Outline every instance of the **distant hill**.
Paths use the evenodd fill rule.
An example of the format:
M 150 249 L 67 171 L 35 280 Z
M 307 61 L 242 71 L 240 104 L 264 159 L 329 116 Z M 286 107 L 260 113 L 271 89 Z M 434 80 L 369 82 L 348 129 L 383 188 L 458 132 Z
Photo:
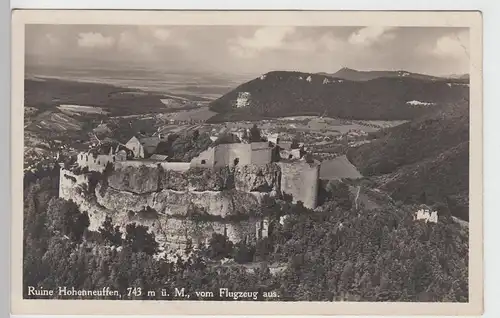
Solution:
M 446 107 L 408 123 L 385 130 L 379 133 L 378 138 L 372 142 L 350 150 L 347 155 L 350 161 L 366 176 L 375 176 L 380 188 L 389 192 L 394 199 L 409 202 L 420 202 L 424 192 L 427 200 L 434 203 L 439 202 L 453 201 L 455 215 L 463 219 L 468 219 L 468 191 L 469 169 L 468 161 L 469 155 L 469 110 L 468 103 L 463 103 L 446 105 Z
M 468 83 L 469 78 L 468 74 L 453 75 L 441 77 L 417 73 L 405 71 L 406 70 L 390 71 L 383 70 L 367 71 L 361 71 L 345 67 L 340 69 L 334 73 L 324 73 L 326 72 L 316 73 L 319 75 L 328 76 L 347 80 L 356 81 L 365 81 L 372 80 L 378 78 L 394 78 L 405 77 L 423 80 L 436 81 L 442 81 L 448 79 L 461 80 L 465 83 Z
M 455 102 L 468 98 L 469 92 L 468 85 L 459 80 L 447 80 L 443 79 L 432 81 L 409 77 L 383 77 L 365 81 L 354 81 L 323 75 L 297 72 L 275 71 L 263 75 L 239 86 L 210 104 L 210 110 L 219 113 L 209 120 L 213 122 L 243 120 L 257 120 L 268 117 L 279 117 L 297 115 L 318 115 L 354 119 L 387 120 L 404 120 L 416 118 L 425 114 L 445 103 Z M 241 103 L 237 102 L 239 96 Z
M 470 79 L 470 75 L 468 74 L 454 74 L 450 75 L 446 78 L 459 79 L 469 81 Z
M 51 110 L 63 104 L 101 107 L 112 115 L 117 116 L 161 112 L 166 112 L 167 106 L 160 100 L 165 98 L 164 94 L 120 87 L 101 83 L 79 82 L 66 80 L 47 78 L 29 78 L 24 80 L 24 102 L 25 106 L 46 110 Z M 176 98 L 169 96 L 172 99 Z
M 319 73 L 320 75 L 324 75 L 354 81 L 366 81 L 378 78 L 387 77 L 391 78 L 396 77 L 406 77 L 425 80 L 442 80 L 442 78 L 428 75 L 409 72 L 403 70 L 393 71 L 360 71 L 345 67 L 332 74 L 326 73 Z

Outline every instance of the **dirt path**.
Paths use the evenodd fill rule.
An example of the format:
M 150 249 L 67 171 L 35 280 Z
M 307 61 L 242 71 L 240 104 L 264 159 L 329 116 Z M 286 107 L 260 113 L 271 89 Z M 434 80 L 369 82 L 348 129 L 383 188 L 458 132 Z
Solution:
M 354 196 L 354 202 L 357 209 L 361 202 L 367 210 L 373 210 L 379 208 L 381 206 L 371 199 L 370 198 L 368 194 L 364 192 L 362 186 L 358 186 L 356 187 L 351 187 L 351 191 Z

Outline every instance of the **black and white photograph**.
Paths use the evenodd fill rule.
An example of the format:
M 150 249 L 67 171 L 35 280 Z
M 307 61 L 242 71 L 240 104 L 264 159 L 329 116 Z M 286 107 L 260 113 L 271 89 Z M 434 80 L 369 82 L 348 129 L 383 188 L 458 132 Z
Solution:
M 22 218 L 20 252 L 21 298 L 27 300 L 120 300 L 162 302 L 236 302 L 259 306 L 262 302 L 385 303 L 467 304 L 471 302 L 471 283 L 469 222 L 482 217 L 481 204 L 474 210 L 470 201 L 472 168 L 471 163 L 471 114 L 482 107 L 471 102 L 472 53 L 474 49 L 470 26 L 429 25 L 369 24 L 360 19 L 345 25 L 255 23 L 218 25 L 215 12 L 211 24 L 119 23 L 26 23 L 24 27 L 23 60 L 21 105 L 23 114 L 17 136 L 23 152 L 22 211 L 12 211 Z

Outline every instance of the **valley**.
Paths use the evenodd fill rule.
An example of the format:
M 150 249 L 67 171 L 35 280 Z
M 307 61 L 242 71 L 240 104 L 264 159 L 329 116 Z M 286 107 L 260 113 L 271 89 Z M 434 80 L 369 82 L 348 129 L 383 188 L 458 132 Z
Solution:
M 44 78 L 44 80 L 26 79 L 25 136 L 25 171 L 34 172 L 59 157 L 72 157 L 79 151 L 84 151 L 104 142 L 124 142 L 136 135 L 147 136 L 189 133 L 195 131 L 215 138 L 223 134 L 240 132 L 256 123 L 255 118 L 217 122 L 222 113 L 215 112 L 226 95 L 214 101 L 203 101 L 205 90 L 201 87 L 197 96 L 180 96 L 164 91 L 151 90 L 143 91 L 135 88 L 112 86 L 108 84 L 70 81 Z M 438 104 L 419 108 L 415 120 L 372 119 L 373 113 L 368 114 L 364 120 L 329 116 L 327 108 L 322 115 L 303 115 L 263 118 L 258 121 L 258 126 L 265 137 L 279 135 L 281 140 L 286 142 L 299 141 L 321 164 L 321 179 L 336 179 L 338 175 L 346 177 L 363 177 L 376 180 L 379 188 L 390 192 L 397 199 L 410 202 L 418 202 L 418 190 L 412 190 L 412 180 L 403 176 L 427 163 L 431 158 L 468 139 L 468 116 L 465 102 L 446 103 L 431 99 Z M 312 85 L 302 73 L 271 72 L 267 75 L 239 86 L 236 90 L 240 90 L 250 84 L 274 80 L 278 86 L 269 86 L 276 98 L 280 98 L 280 80 L 288 86 L 299 84 L 288 76 L 300 77 L 304 85 Z M 394 182 L 407 184 L 404 196 L 392 191 Z M 372 80 L 385 78 L 374 77 L 365 81 L 349 83 L 380 86 Z M 418 85 L 441 85 L 442 80 L 432 79 Z M 464 92 L 459 90 L 449 96 L 450 100 L 464 97 Z M 444 202 L 443 194 L 440 189 L 437 200 Z M 253 109 L 256 102 L 253 98 L 248 109 Z M 450 189 L 445 195 L 459 195 Z M 423 81 L 409 75 L 412 81 Z M 407 107 L 407 103 L 401 103 L 398 107 Z M 425 138 L 432 138 L 441 142 L 433 142 Z M 175 107 L 168 106 L 169 102 L 175 103 Z M 430 190 L 431 198 L 436 190 Z M 443 119 L 436 121 L 439 115 Z

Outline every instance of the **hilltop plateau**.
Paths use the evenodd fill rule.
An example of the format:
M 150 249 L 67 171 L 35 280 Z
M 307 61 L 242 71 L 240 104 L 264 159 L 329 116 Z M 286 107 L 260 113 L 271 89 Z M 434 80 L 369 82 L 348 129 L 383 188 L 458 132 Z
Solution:
M 343 67 L 334 73 L 329 73 L 321 72 L 316 74 L 354 81 L 366 81 L 378 78 L 397 77 L 413 78 L 416 79 L 434 81 L 441 81 L 446 79 L 463 80 L 463 83 L 468 83 L 469 78 L 467 74 L 456 75 L 452 75 L 444 77 L 440 77 L 406 71 L 404 70 L 389 71 L 385 70 L 365 71 L 361 71 L 353 69 L 347 67 Z

